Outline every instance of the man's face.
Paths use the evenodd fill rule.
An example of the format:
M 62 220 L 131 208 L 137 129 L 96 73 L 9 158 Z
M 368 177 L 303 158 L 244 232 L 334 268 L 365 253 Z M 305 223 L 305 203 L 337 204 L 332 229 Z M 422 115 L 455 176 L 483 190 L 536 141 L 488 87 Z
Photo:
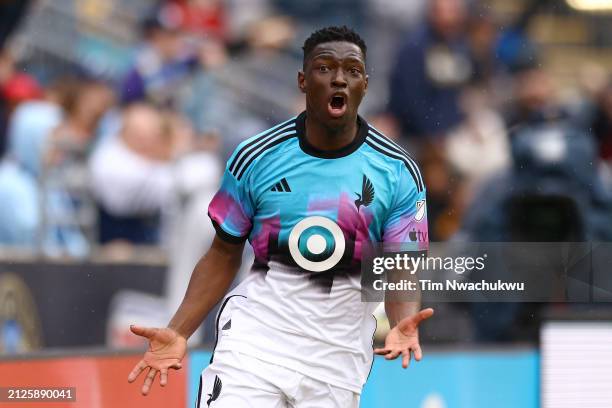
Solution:
M 332 128 L 340 128 L 356 120 L 358 108 L 367 90 L 368 80 L 365 70 L 365 63 L 363 53 L 357 45 L 349 42 L 330 42 L 317 45 L 307 57 L 303 71 L 298 72 L 298 86 L 306 95 L 306 102 L 308 113 L 321 122 Z

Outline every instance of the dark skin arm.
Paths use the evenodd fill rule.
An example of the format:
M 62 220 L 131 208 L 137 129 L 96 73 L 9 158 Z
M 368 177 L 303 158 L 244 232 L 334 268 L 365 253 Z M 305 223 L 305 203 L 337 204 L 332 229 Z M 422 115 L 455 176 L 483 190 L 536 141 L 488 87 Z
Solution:
M 434 310 L 430 308 L 420 310 L 420 291 L 416 292 L 414 301 L 406 301 L 401 295 L 393 292 L 385 294 L 385 309 L 389 322 L 391 328 L 385 339 L 385 344 L 383 348 L 378 348 L 374 350 L 375 354 L 382 355 L 388 360 L 393 360 L 402 355 L 402 366 L 404 369 L 408 367 L 410 363 L 412 352 L 414 355 L 414 359 L 419 362 L 422 358 L 422 351 L 420 345 L 418 328 L 421 322 L 433 316 Z M 410 280 L 416 282 L 416 275 L 410 274 L 410 271 L 404 270 L 390 272 L 388 278 L 390 282 L 398 282 L 402 279 Z
M 194 269 L 184 298 L 176 313 L 166 328 L 153 328 L 130 326 L 131 330 L 134 334 L 147 338 L 149 342 L 149 348 L 145 353 L 142 359 L 129 374 L 128 382 L 134 382 L 144 369 L 150 368 L 141 389 L 143 396 L 148 394 L 158 372 L 160 373 L 160 386 L 166 386 L 168 369 L 181 369 L 180 363 L 186 353 L 187 345 L 187 340 L 195 331 L 212 308 L 218 303 L 228 290 L 240 267 L 244 243 L 238 244 L 229 243 L 216 236 L 208 252 L 199 260 Z
M 193 272 L 183 301 L 168 326 L 184 337 L 189 338 L 198 327 L 209 312 L 221 299 L 227 292 L 241 265 L 244 243 L 238 244 L 229 243 L 216 236 L 208 252 L 196 265 Z

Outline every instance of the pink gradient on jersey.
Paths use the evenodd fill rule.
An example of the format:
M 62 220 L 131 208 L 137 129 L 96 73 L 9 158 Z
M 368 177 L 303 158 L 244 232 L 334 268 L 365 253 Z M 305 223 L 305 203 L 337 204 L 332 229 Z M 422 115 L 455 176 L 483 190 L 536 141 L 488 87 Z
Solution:
M 369 228 L 373 220 L 373 215 L 367 207 L 361 205 L 358 211 L 354 201 L 356 200 L 347 193 L 342 193 L 340 196 L 338 211 L 338 218 L 337 222 L 344 232 L 349 234 L 349 239 L 355 242 L 353 257 L 354 260 L 361 261 L 362 251 L 362 246 L 364 242 L 369 243 L 371 240 Z
M 354 242 L 354 248 L 353 259 L 361 262 L 362 248 L 364 242 L 371 243 L 371 237 L 369 232 L 369 228 L 373 220 L 373 215 L 367 207 L 361 206 L 358 212 L 354 202 L 356 198 L 347 193 L 341 193 L 339 198 L 329 198 L 311 201 L 308 206 L 308 214 L 313 215 L 317 213 L 323 215 L 327 211 L 331 213 L 337 212 L 337 222 L 344 234 L 347 243 Z
M 280 217 L 276 216 L 261 221 L 261 226 L 256 234 L 253 235 L 250 242 L 256 258 L 258 262 L 267 263 L 269 259 L 269 247 L 270 237 L 275 237 L 278 241 L 278 237 L 280 230 Z
M 427 250 L 429 246 L 428 227 L 427 215 L 420 221 L 416 221 L 414 218 L 415 213 L 408 215 L 400 218 L 397 222 L 390 226 L 388 226 L 384 232 L 384 242 L 389 243 L 406 243 L 415 242 L 417 245 L 418 250 Z M 410 232 L 419 233 L 421 238 L 416 241 L 410 240 Z
M 208 212 L 211 218 L 223 227 L 229 227 L 229 229 L 236 229 L 232 232 L 242 235 L 246 234 L 251 228 L 251 221 L 247 215 L 244 212 L 242 205 L 229 194 L 220 190 L 214 197 L 210 203 Z

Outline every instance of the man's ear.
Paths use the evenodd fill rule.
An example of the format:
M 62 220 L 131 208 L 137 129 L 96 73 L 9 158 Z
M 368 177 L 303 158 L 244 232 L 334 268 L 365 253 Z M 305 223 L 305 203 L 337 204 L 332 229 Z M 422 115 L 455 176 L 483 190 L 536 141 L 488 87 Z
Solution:
M 369 80 L 369 75 L 366 74 L 365 79 L 364 93 L 367 93 Z
M 301 69 L 298 73 L 297 79 L 298 81 L 298 87 L 302 93 L 306 93 L 306 84 L 305 75 L 303 71 Z

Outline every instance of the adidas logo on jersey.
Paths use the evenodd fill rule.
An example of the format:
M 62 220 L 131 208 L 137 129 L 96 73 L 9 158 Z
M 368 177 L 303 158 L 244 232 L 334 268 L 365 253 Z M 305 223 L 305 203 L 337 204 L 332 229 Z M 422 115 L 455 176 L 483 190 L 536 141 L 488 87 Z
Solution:
M 281 180 L 274 185 L 271 189 L 271 191 L 276 192 L 291 192 L 291 190 L 286 178 L 282 178 Z

